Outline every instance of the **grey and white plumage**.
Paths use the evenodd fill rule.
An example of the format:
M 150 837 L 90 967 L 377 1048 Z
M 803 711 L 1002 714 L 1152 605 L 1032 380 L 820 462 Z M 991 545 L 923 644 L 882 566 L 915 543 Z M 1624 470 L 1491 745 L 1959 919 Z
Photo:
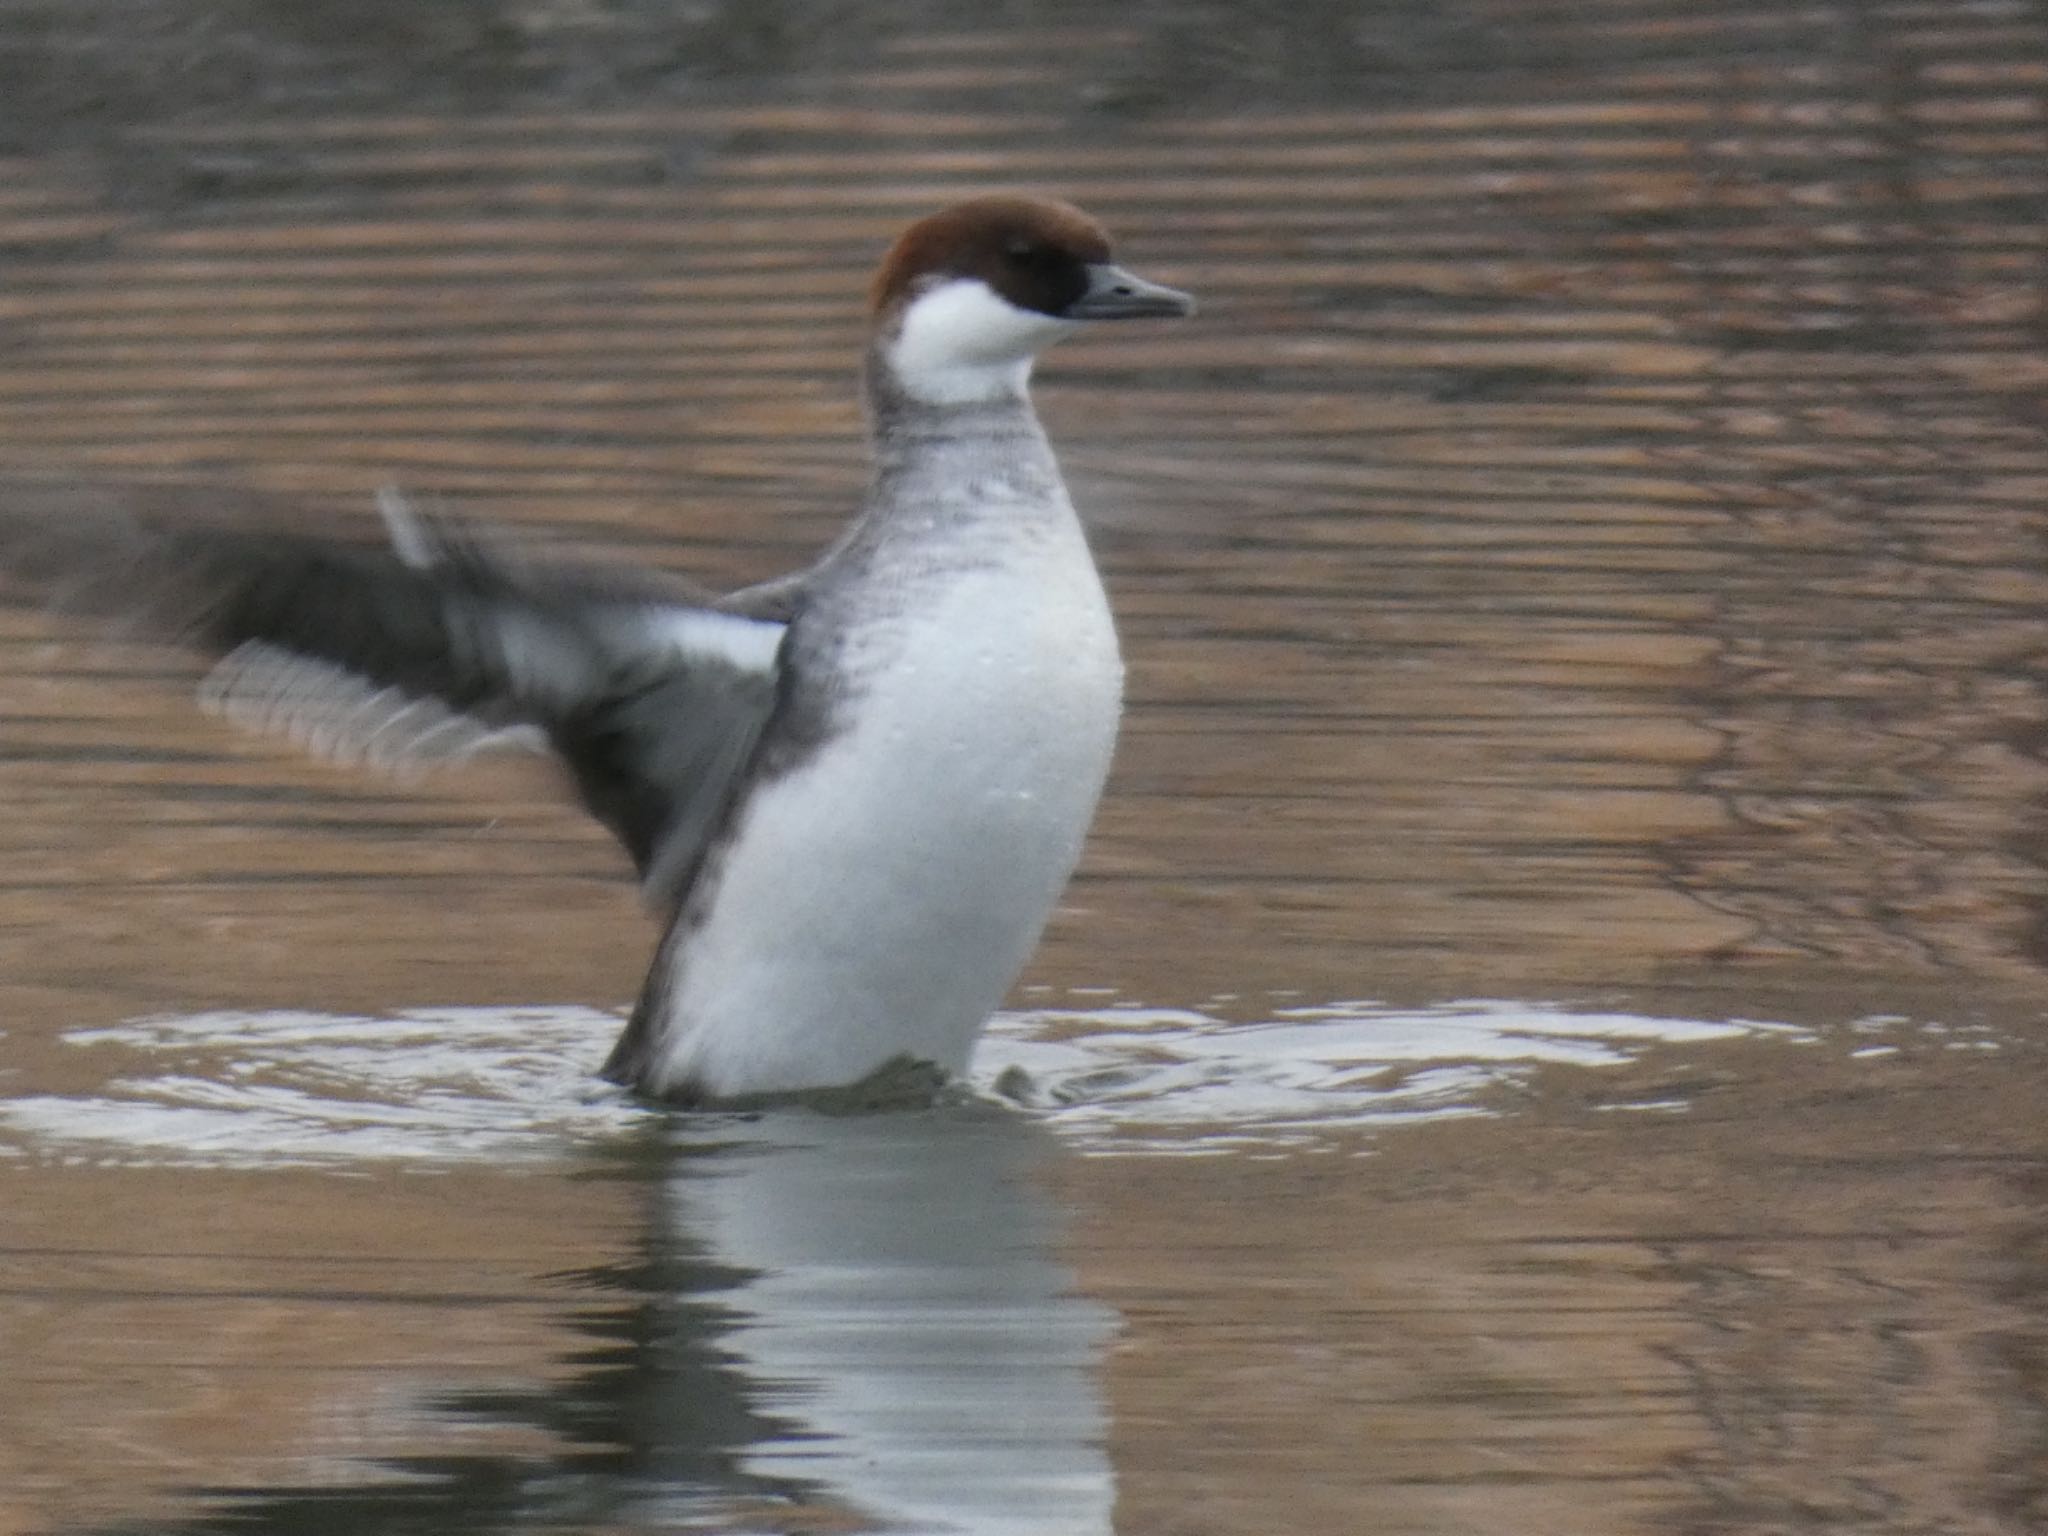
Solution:
M 848 1087 L 902 1061 L 959 1073 L 983 1024 L 1029 955 L 1075 862 L 1109 766 L 1120 707 L 1122 666 L 1102 584 L 1026 390 L 1035 353 L 1086 320 L 1186 314 L 1190 301 L 1115 267 L 1100 227 L 1066 204 L 986 197 L 917 222 L 898 241 L 876 277 L 865 381 L 876 465 L 864 507 L 842 537 L 808 570 L 721 598 L 654 574 L 556 565 L 519 556 L 478 532 L 383 499 L 388 547 L 374 550 L 295 534 L 0 507 L 0 575 L 92 611 L 120 614 L 221 657 L 201 696 L 232 720 L 282 732 L 326 755 L 394 767 L 510 745 L 544 747 L 563 762 L 586 807 L 622 841 L 668 931 L 606 1075 L 650 1094 L 697 1103 Z

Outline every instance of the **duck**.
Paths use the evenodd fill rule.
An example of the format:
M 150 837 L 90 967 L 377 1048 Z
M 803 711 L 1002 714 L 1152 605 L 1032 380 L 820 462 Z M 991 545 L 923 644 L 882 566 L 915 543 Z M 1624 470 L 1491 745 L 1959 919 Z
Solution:
M 240 724 L 286 733 L 327 756 L 401 769 L 510 745 L 551 753 L 586 810 L 622 844 L 662 930 L 652 964 L 602 1074 L 635 1094 L 707 1109 L 859 1088 L 898 1075 L 935 1085 L 962 1079 L 979 1036 L 1029 959 L 1074 869 L 1108 777 L 1122 712 L 1123 662 L 1104 584 L 1029 392 L 1034 362 L 1053 343 L 1101 323 L 1189 316 L 1194 299 L 1121 266 L 1103 225 L 1068 202 L 1002 193 L 961 201 L 908 225 L 873 274 L 861 382 L 872 464 L 865 497 L 837 539 L 806 569 L 722 595 L 660 572 L 538 558 L 476 522 L 427 512 L 386 491 L 379 543 L 186 519 L 52 520 L 0 510 L 0 568 L 212 656 L 201 700 Z

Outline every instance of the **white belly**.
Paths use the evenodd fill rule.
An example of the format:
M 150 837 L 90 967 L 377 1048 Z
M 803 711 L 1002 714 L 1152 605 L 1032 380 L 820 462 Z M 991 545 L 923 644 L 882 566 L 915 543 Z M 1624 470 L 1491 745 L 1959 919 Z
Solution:
M 962 1072 L 980 1029 L 1028 958 L 1074 865 L 1110 765 L 1121 702 L 1122 663 L 1098 577 L 1084 557 L 1045 569 L 967 574 L 946 586 L 942 599 L 890 638 L 888 663 L 862 689 L 847 724 L 808 763 L 755 791 L 743 811 L 701 927 L 671 948 L 670 1001 L 658 1084 L 728 1096 L 852 1084 L 901 1056 Z

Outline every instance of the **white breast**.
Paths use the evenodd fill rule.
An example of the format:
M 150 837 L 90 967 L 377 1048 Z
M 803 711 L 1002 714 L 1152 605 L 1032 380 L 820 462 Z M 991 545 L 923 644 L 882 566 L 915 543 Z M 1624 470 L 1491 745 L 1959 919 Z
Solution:
M 662 1088 L 688 1084 L 721 1097 L 855 1082 L 901 1055 L 961 1072 L 981 1027 L 1027 959 L 1074 865 L 1110 764 L 1121 701 L 1121 660 L 1102 587 L 1077 532 L 1026 560 L 951 577 L 913 618 L 896 620 L 842 730 L 807 764 L 756 791 L 743 811 L 701 928 L 673 947 Z

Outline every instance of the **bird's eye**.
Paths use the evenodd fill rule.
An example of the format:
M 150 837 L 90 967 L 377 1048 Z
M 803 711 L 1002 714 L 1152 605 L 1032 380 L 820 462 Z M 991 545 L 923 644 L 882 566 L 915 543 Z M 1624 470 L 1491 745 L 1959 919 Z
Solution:
M 1021 267 L 1035 267 L 1045 265 L 1051 258 L 1051 251 L 1039 242 L 1022 238 L 1010 241 L 1005 249 L 1005 256 L 1011 264 Z

